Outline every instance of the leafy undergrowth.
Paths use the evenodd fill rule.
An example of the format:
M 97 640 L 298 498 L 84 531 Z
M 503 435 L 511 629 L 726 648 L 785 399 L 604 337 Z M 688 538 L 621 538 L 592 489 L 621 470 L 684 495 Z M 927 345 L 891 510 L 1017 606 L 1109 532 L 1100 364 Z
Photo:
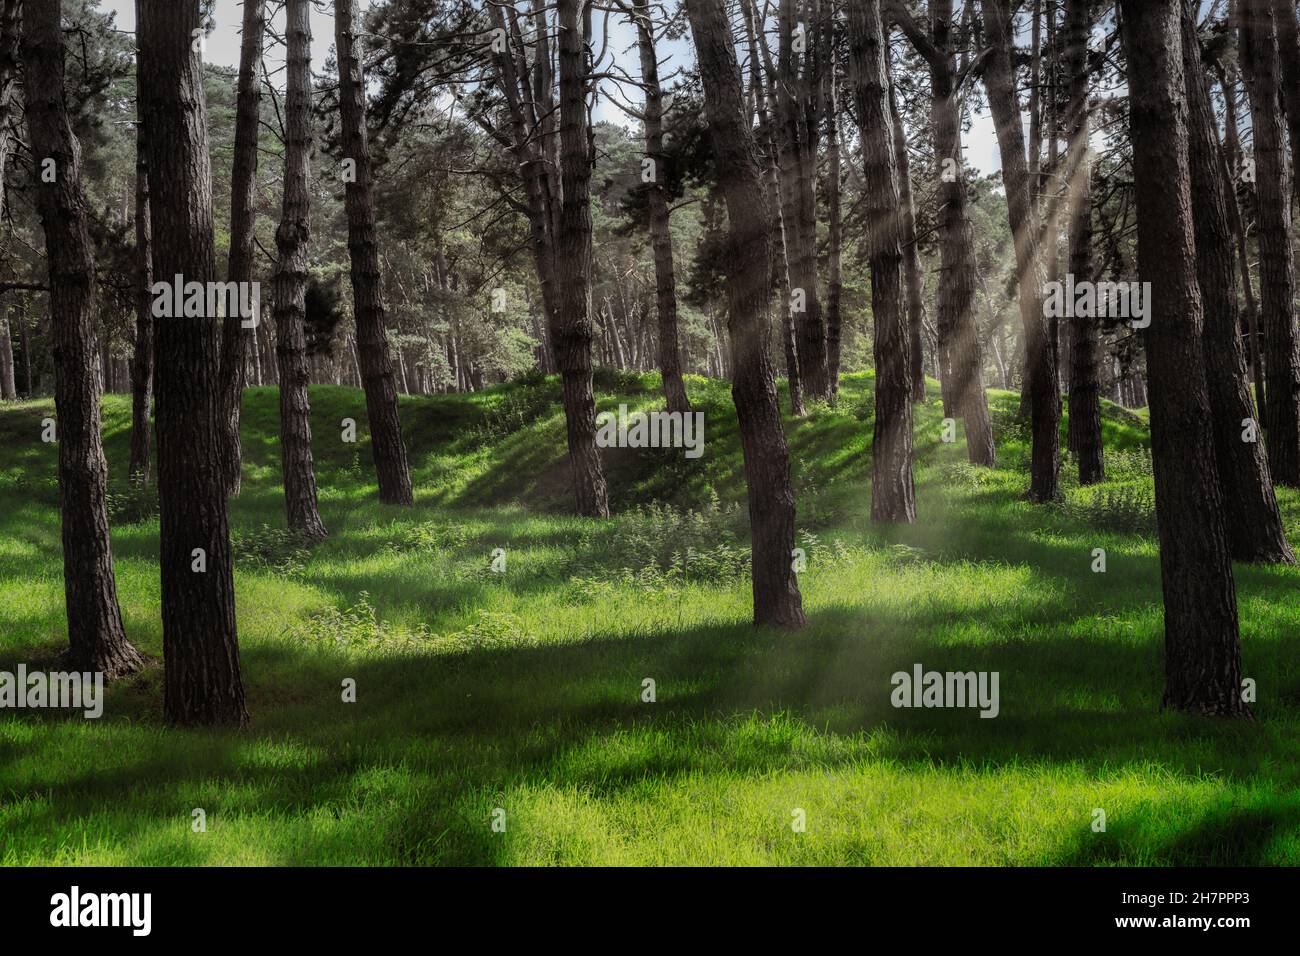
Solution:
M 1024 503 L 1028 442 L 1013 393 L 990 392 L 1000 467 L 971 468 L 961 443 L 944 443 L 937 389 L 917 409 L 918 524 L 884 529 L 869 522 L 871 375 L 846 376 L 838 405 L 786 423 L 798 503 L 807 629 L 787 633 L 751 627 L 744 477 L 728 383 L 689 378 L 691 399 L 706 418 L 706 448 L 699 460 L 656 449 L 606 451 L 614 518 L 605 523 L 570 517 L 558 382 L 540 377 L 474 395 L 402 399 L 402 413 L 418 491 L 413 509 L 377 504 L 360 391 L 313 388 L 313 435 L 328 541 L 311 547 L 283 531 L 275 390 L 249 389 L 244 414 L 245 488 L 231 510 L 242 661 L 253 725 L 245 732 L 171 730 L 161 725 L 161 670 L 157 665 L 112 687 L 102 720 L 12 712 L 0 719 L 0 863 L 177 864 L 1295 864 L 1300 862 L 1300 675 L 1294 641 L 1300 619 L 1296 569 L 1236 567 L 1246 672 L 1260 688 L 1254 725 L 1228 725 L 1160 713 L 1162 638 L 1158 558 L 1150 524 L 1151 470 L 1142 418 L 1105 405 L 1108 483 L 1081 490 L 1067 459 L 1060 507 Z M 0 670 L 54 660 L 66 640 L 53 446 L 39 441 L 50 401 L 0 407 Z M 155 660 L 161 656 L 155 499 L 126 485 L 130 400 L 110 395 L 104 409 L 117 581 L 129 636 Z M 998 671 L 1001 705 L 996 720 L 969 709 L 894 709 L 890 676 L 920 663 L 927 670 Z M 601 372 L 596 387 L 601 410 L 661 408 L 656 377 Z M 1300 537 L 1300 495 L 1280 492 L 1290 533 Z M 358 421 L 357 443 L 342 442 L 342 419 Z M 193 808 L 206 810 L 207 832 L 191 831 Z M 1107 551 L 1107 572 L 1093 573 L 1095 548 Z M 356 703 L 342 700 L 346 680 L 355 681 Z

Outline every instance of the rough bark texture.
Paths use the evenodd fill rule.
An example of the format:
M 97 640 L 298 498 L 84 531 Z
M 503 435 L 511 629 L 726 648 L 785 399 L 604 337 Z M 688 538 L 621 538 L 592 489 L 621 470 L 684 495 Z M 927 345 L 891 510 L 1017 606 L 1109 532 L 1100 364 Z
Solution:
M 170 723 L 184 725 L 243 725 L 247 720 L 239 659 L 225 487 L 219 426 L 222 417 L 216 389 L 219 357 L 219 316 L 161 318 L 155 323 L 156 375 L 156 428 L 160 522 L 165 717 Z M 200 55 L 191 45 L 192 32 L 203 23 L 198 0 L 142 0 L 138 3 L 140 76 L 147 138 L 154 234 L 154 274 L 205 283 L 216 279 L 207 119 Z M 195 571 L 194 549 L 203 549 L 207 570 Z
M 129 476 L 132 481 L 146 484 L 150 481 L 151 455 L 151 416 L 154 381 L 154 321 L 152 311 L 152 232 L 150 194 L 147 155 L 147 134 L 145 129 L 141 98 L 137 97 L 135 210 L 136 268 L 136 324 L 131 369 L 132 403 L 132 422 Z M 137 89 L 141 86 L 137 71 Z
M 867 224 L 866 251 L 871 269 L 876 379 L 871 514 L 874 521 L 911 522 L 916 519 L 915 493 L 912 468 L 912 437 L 913 423 L 908 336 L 903 289 L 902 220 L 887 80 L 888 47 L 880 19 L 879 0 L 865 0 L 847 7 L 849 48 L 854 94 L 862 146 Z
M 1010 0 L 984 0 L 982 5 L 992 47 L 984 72 L 990 110 L 995 124 L 1002 165 L 1002 177 L 1007 197 L 1009 222 L 1014 240 L 1019 291 L 1018 298 L 1027 351 L 1026 376 L 1030 393 L 1032 443 L 1029 500 L 1040 503 L 1059 499 L 1059 431 L 1061 407 L 1055 352 L 1050 343 L 1042 306 L 1043 274 L 1038 238 L 1039 226 L 1033 204 L 1012 56 L 1012 25 Z
M 1300 203 L 1300 176 L 1294 175 L 1294 167 L 1300 164 L 1300 116 L 1300 25 L 1297 21 L 1297 12 L 1294 0 L 1272 0 L 1275 26 L 1277 33 L 1283 96 L 1293 170 L 1292 185 L 1296 201 Z
M 590 201 L 592 145 L 586 101 L 589 78 L 585 39 L 588 35 L 591 10 L 582 0 L 559 0 L 560 129 L 562 193 L 555 263 L 559 302 L 553 336 L 556 356 L 562 377 L 570 464 L 578 514 L 593 517 L 609 517 L 608 494 L 596 443 L 595 406 L 592 367 L 592 314 L 591 301 L 592 227 Z
M 1121 0 L 1123 37 L 1128 64 L 1138 228 L 1138 279 L 1152 282 L 1152 315 L 1145 337 L 1165 618 L 1165 707 L 1205 715 L 1244 716 L 1250 713 L 1242 698 L 1237 606 L 1219 485 L 1201 338 L 1203 311 L 1196 276 L 1186 108 L 1180 30 L 1180 0 Z
M 6 213 L 6 180 L 9 157 L 14 145 L 13 133 L 20 105 L 18 75 L 22 16 L 22 0 L 0 0 L 0 217 Z
M 663 388 L 668 411 L 687 413 L 690 407 L 682 375 L 679 345 L 675 270 L 667 196 L 664 184 L 667 160 L 664 151 L 663 108 L 653 24 L 648 0 L 634 0 L 642 81 L 645 97 L 643 112 L 647 157 L 653 164 L 653 177 L 647 192 L 649 225 L 655 265 L 659 360 Z
M 1069 186 L 1070 216 L 1070 271 L 1077 283 L 1094 281 L 1092 210 L 1092 155 L 1090 145 L 1091 127 L 1089 106 L 1088 41 L 1092 25 L 1092 0 L 1068 0 L 1066 68 L 1070 78 L 1069 119 L 1071 132 L 1066 165 L 1072 171 Z M 1068 350 L 1070 363 L 1068 391 L 1069 400 L 1068 447 L 1077 454 L 1080 484 L 1085 486 L 1104 481 L 1104 461 L 1100 409 L 1099 364 L 1099 317 L 1074 317 L 1069 322 Z
M 1192 0 L 1182 0 L 1182 49 L 1188 109 L 1189 167 L 1192 194 L 1197 270 L 1204 311 L 1204 345 L 1208 394 L 1213 416 L 1216 455 L 1225 510 L 1226 526 L 1235 560 L 1292 563 L 1296 560 L 1285 536 L 1263 443 L 1257 440 L 1244 440 L 1246 425 L 1253 418 L 1244 351 L 1239 335 L 1234 279 L 1234 262 L 1227 192 L 1228 177 L 1218 139 L 1217 128 L 1201 61 Z
M 927 34 L 914 23 L 901 3 L 890 2 L 888 12 L 929 64 L 931 91 L 931 119 L 935 153 L 940 169 L 938 226 L 940 235 L 940 276 L 937 295 L 938 368 L 945 415 L 963 419 L 970 462 L 991 467 L 996 464 L 996 453 L 983 382 L 983 355 L 975 317 L 975 294 L 977 275 L 972 226 L 968 216 L 968 193 L 964 170 L 961 140 L 960 73 L 953 45 L 953 0 L 932 0 L 929 6 L 930 30 Z
M 227 282 L 247 283 L 253 280 L 256 213 L 255 189 L 257 177 L 261 90 L 259 72 L 265 26 L 264 0 L 244 0 L 239 74 L 238 78 L 231 200 L 231 236 L 227 267 Z M 232 310 L 223 323 L 219 380 L 222 421 L 223 462 L 229 494 L 238 495 L 241 486 L 242 456 L 240 426 L 248 337 L 256 337 L 257 329 L 245 329 L 236 310 Z
M 340 84 L 339 93 L 343 155 L 355 162 L 355 181 L 344 185 L 359 364 L 365 394 L 380 500 L 385 503 L 407 505 L 414 503 L 407 453 L 401 430 L 394 372 L 386 338 L 386 314 L 381 294 L 380 271 L 370 152 L 366 122 L 364 77 L 356 37 L 356 0 L 335 0 L 335 35 Z
M 11 326 L 9 312 L 0 307 L 0 399 L 7 400 L 15 400 L 17 396 L 15 381 Z M 17 312 L 16 307 L 10 306 L 8 311 Z
M 273 288 L 280 387 L 281 446 L 288 527 L 309 539 L 322 539 L 328 535 L 319 514 L 310 429 L 309 376 L 304 325 L 310 230 L 310 157 L 312 152 L 309 0 L 287 0 L 287 86 L 285 102 L 286 137 L 282 217 L 275 236 L 279 259 Z
M 891 79 L 889 95 L 899 189 L 899 199 L 902 216 L 902 236 L 907 303 L 910 377 L 913 402 L 924 402 L 926 386 L 925 380 L 922 330 L 925 323 L 925 308 L 923 290 L 923 277 L 919 254 L 910 166 L 910 158 L 905 129 L 901 114 L 897 107 L 895 90 Z
M 752 542 L 752 568 L 755 624 L 800 627 L 805 621 L 792 555 L 795 535 L 795 501 L 789 478 L 788 451 L 782 428 L 769 350 L 771 334 L 770 305 L 771 220 L 762 179 L 762 168 L 744 104 L 735 52 L 723 0 L 687 0 L 686 7 L 692 29 L 705 96 L 708 126 L 729 221 L 728 314 L 733 370 L 733 398 L 738 416 L 746 474 Z
M 1290 243 L 1291 215 L 1285 137 L 1278 78 L 1280 70 L 1271 0 L 1245 0 L 1241 28 L 1241 50 L 1253 120 L 1259 256 L 1261 321 L 1265 342 L 1268 455 L 1274 479 L 1281 485 L 1300 486 L 1300 342 L 1297 338 L 1294 304 L 1295 276 Z
M 833 63 L 826 68 L 831 70 L 828 87 L 826 150 L 828 219 L 826 333 L 827 339 L 827 371 L 830 396 L 833 401 L 837 399 L 842 347 L 842 251 L 843 247 L 842 172 L 840 125 L 837 85 Z
M 108 679 L 137 670 L 144 662 L 125 635 L 116 591 L 106 506 L 107 465 L 101 446 L 99 356 L 94 317 L 95 266 L 89 233 L 86 202 L 81 183 L 80 148 L 70 126 L 64 94 L 64 43 L 60 25 L 60 4 L 54 0 L 29 0 L 24 9 L 22 48 L 26 80 L 26 112 L 33 156 L 37 163 L 53 158 L 56 172 L 55 182 L 35 184 L 36 203 L 44 230 L 50 289 L 51 332 L 55 364 L 55 394 L 65 596 L 69 641 L 68 662 L 72 669 L 103 672 Z

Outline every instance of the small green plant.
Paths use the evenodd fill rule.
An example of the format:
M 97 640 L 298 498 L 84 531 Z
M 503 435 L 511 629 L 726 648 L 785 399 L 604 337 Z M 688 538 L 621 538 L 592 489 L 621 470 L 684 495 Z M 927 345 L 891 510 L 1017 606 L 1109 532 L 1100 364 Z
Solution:
M 263 524 L 253 530 L 237 531 L 232 538 L 232 548 L 236 563 L 244 563 L 264 568 L 279 574 L 290 575 L 302 572 L 310 558 L 308 543 L 301 535 L 284 528 L 275 528 Z
M 159 502 L 156 486 L 136 481 L 126 483 L 112 483 L 106 493 L 106 509 L 109 522 L 114 525 L 131 525 L 145 522 L 159 516 Z
M 1072 519 L 1103 530 L 1148 535 L 1153 535 L 1156 530 L 1156 513 L 1153 493 L 1146 488 L 1122 486 L 1098 489 L 1083 489 L 1070 495 L 1062 507 L 1063 512 Z

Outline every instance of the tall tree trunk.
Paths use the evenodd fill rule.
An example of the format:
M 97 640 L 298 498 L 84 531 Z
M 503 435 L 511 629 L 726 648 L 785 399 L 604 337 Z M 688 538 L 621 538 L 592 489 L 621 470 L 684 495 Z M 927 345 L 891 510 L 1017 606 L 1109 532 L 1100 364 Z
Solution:
M 1015 246 L 1020 311 L 1026 342 L 1026 374 L 1031 397 L 1031 481 L 1027 496 L 1030 501 L 1045 502 L 1059 500 L 1059 430 L 1061 407 L 1057 369 L 1042 306 L 1043 274 L 1038 238 L 1039 226 L 1033 204 L 1012 57 L 1012 20 L 1010 0 L 983 0 L 982 6 L 992 46 L 984 75 L 1001 158 L 1002 177 L 1007 197 L 1009 222 Z
M 1290 240 L 1291 217 L 1285 137 L 1279 100 L 1279 61 L 1271 0 L 1245 0 L 1241 32 L 1241 53 L 1252 111 L 1257 200 L 1257 232 L 1260 257 L 1260 290 L 1261 324 L 1265 333 L 1266 353 L 1268 456 L 1274 479 L 1281 485 L 1300 486 L 1300 342 L 1297 338 L 1294 302 L 1296 287 Z
M 9 400 L 16 400 L 17 396 L 14 372 L 14 361 L 12 345 L 12 334 L 9 313 L 17 314 L 17 307 L 10 305 L 8 311 L 0 310 L 0 399 Z
M 718 171 L 718 188 L 726 202 L 729 224 L 727 259 L 728 316 L 733 368 L 733 398 L 738 416 L 746 474 L 752 542 L 752 569 L 755 624 L 801 627 L 806 621 L 792 558 L 795 535 L 795 500 L 789 477 L 788 450 L 782 428 L 770 355 L 770 274 L 772 221 L 766 200 L 761 163 L 745 108 L 736 56 L 723 0 L 687 0 L 686 9 L 690 20 L 705 97 L 707 123 Z
M 22 15 L 21 0 L 0 0 L 0 217 L 6 216 L 6 187 L 8 160 L 13 147 L 17 116 L 20 106 L 18 78 Z
M 169 723 L 184 725 L 245 724 L 247 720 L 239 658 L 220 426 L 222 416 L 216 388 L 219 369 L 219 316 L 165 318 L 155 323 L 157 446 L 164 658 L 164 714 Z M 192 36 L 204 21 L 198 0 L 139 0 L 137 8 L 141 86 L 150 178 L 155 276 L 182 276 L 186 282 L 210 283 L 216 276 L 207 118 L 200 53 L 192 47 Z M 207 566 L 195 564 L 201 550 Z
M 1196 260 L 1188 154 L 1189 145 L 1180 31 L 1180 0 L 1121 0 L 1123 42 L 1127 56 L 1138 226 L 1138 279 L 1153 283 L 1151 323 L 1144 336 L 1151 387 L 1151 431 L 1164 603 L 1166 688 L 1164 707 L 1205 715 L 1246 716 L 1250 713 L 1242 698 L 1237 604 L 1220 490 L 1201 338 L 1203 311 L 1195 270 Z
M 1089 103 L 1088 42 L 1092 27 L 1092 0 L 1067 0 L 1067 41 L 1066 68 L 1070 78 L 1069 114 L 1070 138 L 1067 154 L 1067 167 L 1072 171 L 1068 188 L 1070 200 L 1070 271 L 1076 283 L 1094 281 L 1092 210 L 1092 152 L 1090 146 L 1091 129 Z M 1068 447 L 1078 455 L 1079 484 L 1085 486 L 1104 481 L 1104 459 L 1100 410 L 1100 393 L 1098 377 L 1099 318 L 1075 316 L 1069 322 L 1069 349 L 1070 369 L 1068 389 L 1069 402 Z
M 570 465 L 578 514 L 591 517 L 609 517 L 608 492 L 596 443 L 595 406 L 592 367 L 592 307 L 591 303 L 592 227 L 590 200 L 590 180 L 592 165 L 592 144 L 586 100 L 590 72 L 585 48 L 590 29 L 590 7 L 582 0 L 559 0 L 559 43 L 561 172 L 563 185 L 555 263 L 559 300 L 553 337 L 562 378 Z
M 355 182 L 347 182 L 345 198 L 357 338 L 380 500 L 385 503 L 412 505 L 413 495 L 407 454 L 401 431 L 393 367 L 386 340 L 386 314 L 381 295 L 375 207 L 372 191 L 371 159 L 366 125 L 364 76 L 355 37 L 356 0 L 335 0 L 335 35 L 340 84 L 339 94 L 344 156 L 355 162 Z
M 256 206 L 261 89 L 259 72 L 266 21 L 263 0 L 244 0 L 240 62 L 238 80 L 231 196 L 231 235 L 227 266 L 227 281 L 248 284 L 253 279 Z M 247 336 L 252 334 L 256 346 L 257 328 L 245 329 L 238 311 L 232 309 L 224 320 L 220 362 L 219 384 L 222 413 L 223 466 L 229 495 L 238 495 L 241 487 L 242 451 L 240 436 L 240 420 L 246 373 Z
M 277 347 L 280 387 L 281 445 L 288 528 L 310 539 L 321 539 L 328 535 L 319 514 L 310 429 L 309 374 L 304 325 L 310 231 L 310 161 L 312 152 L 309 0 L 287 0 L 287 86 L 285 102 L 286 138 L 282 218 L 275 237 L 280 260 L 274 279 L 274 308 L 278 340 Z
M 830 397 L 834 402 L 838 395 L 842 342 L 842 261 L 843 231 L 841 190 L 842 170 L 838 85 L 833 61 L 825 67 L 830 71 L 827 100 L 827 144 L 828 268 L 826 319 L 828 385 Z
M 945 414 L 964 420 L 969 461 L 974 464 L 992 467 L 996 464 L 996 453 L 983 382 L 983 356 L 975 315 L 976 265 L 961 142 L 960 72 L 953 46 L 953 0 L 931 0 L 929 35 L 920 30 L 901 3 L 891 1 L 888 12 L 929 64 L 931 88 L 931 118 L 935 155 L 940 169 L 938 226 L 940 234 L 940 277 L 937 298 L 937 362 Z
M 668 411 L 686 413 L 691 410 L 682 375 L 678 336 L 678 322 L 674 259 L 666 189 L 664 184 L 667 162 L 664 150 L 662 95 L 658 72 L 658 60 L 650 11 L 649 0 L 634 0 L 635 18 L 638 36 L 642 80 L 645 96 L 643 112 L 647 157 L 653 165 L 648 191 L 649 223 L 655 266 L 660 371 Z
M 1277 35 L 1283 96 L 1293 172 L 1292 186 L 1296 200 L 1300 204 L 1300 175 L 1294 175 L 1295 168 L 1300 166 L 1300 26 L 1297 22 L 1297 13 L 1294 0 L 1272 0 L 1275 24 Z
M 875 322 L 874 349 L 876 376 L 871 515 L 874 521 L 911 523 L 917 517 L 912 466 L 912 438 L 913 422 L 908 333 L 903 291 L 902 210 L 897 181 L 896 156 L 888 93 L 888 45 L 880 19 L 879 0 L 865 0 L 847 7 L 852 80 L 863 154 L 867 224 L 866 249 L 872 276 L 872 309 Z
M 132 422 L 129 476 L 132 481 L 146 484 L 150 481 L 151 433 L 151 416 L 154 382 L 154 321 L 152 311 L 153 257 L 150 194 L 147 154 L 147 133 L 145 129 L 142 98 L 137 95 L 135 211 L 136 267 L 136 327 L 131 369 L 132 403 Z M 139 80 L 139 60 L 137 55 L 137 90 L 142 86 Z
M 925 321 L 922 268 L 920 262 L 910 167 L 910 158 L 904 123 L 896 102 L 896 91 L 891 78 L 889 88 L 890 110 L 899 187 L 899 198 L 902 215 L 902 236 L 908 320 L 909 359 L 912 402 L 922 402 L 925 398 L 925 382 L 922 331 Z
M 1193 0 L 1181 0 L 1182 52 L 1188 110 L 1189 165 L 1191 190 L 1198 200 L 1192 205 L 1198 281 L 1204 308 L 1204 345 L 1208 394 L 1212 411 L 1219 480 L 1225 509 L 1226 527 L 1234 559 L 1244 561 L 1295 563 L 1295 557 L 1287 542 L 1270 475 L 1269 465 L 1262 442 L 1243 440 L 1243 427 L 1253 417 L 1243 347 L 1239 336 L 1233 267 L 1232 233 L 1228 209 L 1228 176 L 1201 60 Z
M 53 159 L 56 172 L 55 182 L 35 184 L 36 202 L 44 230 L 49 275 L 51 328 L 55 361 L 55 389 L 65 594 L 69 641 L 68 664 L 77 671 L 100 671 L 109 679 L 130 673 L 144 664 L 140 654 L 126 638 L 116 592 L 106 505 L 107 464 L 101 446 L 99 365 L 94 316 L 95 266 L 88 227 L 87 206 L 81 183 L 80 148 L 69 123 L 64 90 L 64 44 L 58 0 L 28 0 L 23 11 L 22 53 L 25 66 L 26 112 L 34 160 Z

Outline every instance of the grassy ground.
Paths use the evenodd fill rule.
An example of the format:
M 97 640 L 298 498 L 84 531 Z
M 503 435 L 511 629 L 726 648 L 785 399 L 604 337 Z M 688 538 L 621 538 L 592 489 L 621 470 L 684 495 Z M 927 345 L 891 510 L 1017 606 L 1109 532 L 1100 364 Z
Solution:
M 943 444 L 936 395 L 918 412 L 919 523 L 883 531 L 868 522 L 871 376 L 846 379 L 839 405 L 788 423 L 807 570 L 800 576 L 810 626 L 795 634 L 751 628 L 742 478 L 734 415 L 725 383 L 690 380 L 692 396 L 707 416 L 707 447 L 697 462 L 659 450 L 613 452 L 605 461 L 617 517 L 604 523 L 569 518 L 558 385 L 541 379 L 464 397 L 403 400 L 403 415 L 417 481 L 417 507 L 404 510 L 376 504 L 361 393 L 328 386 L 313 390 L 314 433 L 327 542 L 307 551 L 282 532 L 275 392 L 253 388 L 245 399 L 245 491 L 233 505 L 240 642 L 253 728 L 241 734 L 163 728 L 159 666 L 113 687 L 102 720 L 30 711 L 0 716 L 0 864 L 1300 864 L 1300 669 L 1295 651 L 1300 570 L 1236 567 L 1246 673 L 1258 683 L 1257 723 L 1229 725 L 1160 714 L 1162 647 L 1158 558 L 1151 535 L 1150 468 L 1142 419 L 1107 406 L 1105 428 L 1111 483 L 1083 493 L 1070 480 L 1062 509 L 1024 504 L 1026 437 L 1010 393 L 991 392 L 1001 467 L 970 469 L 961 444 Z M 54 448 L 39 441 L 50 402 L 0 408 L 0 668 L 54 666 L 65 639 Z M 130 402 L 114 395 L 104 402 L 119 593 L 130 637 L 155 660 L 161 656 L 155 503 L 125 489 Z M 890 675 L 919 663 L 927 669 L 999 671 L 1002 712 L 990 721 L 971 710 L 893 709 Z M 656 407 L 655 380 L 607 374 L 597 382 L 601 407 Z M 1300 539 L 1300 496 L 1283 493 L 1289 531 Z M 358 420 L 359 443 L 341 441 L 342 419 Z M 1093 548 L 1107 550 L 1107 573 L 1092 573 Z M 357 702 L 341 701 L 344 679 L 356 680 Z M 192 832 L 193 809 L 206 811 L 207 832 Z M 494 548 L 505 549 L 505 573 L 490 570 Z M 642 702 L 645 679 L 655 680 L 656 702 Z

